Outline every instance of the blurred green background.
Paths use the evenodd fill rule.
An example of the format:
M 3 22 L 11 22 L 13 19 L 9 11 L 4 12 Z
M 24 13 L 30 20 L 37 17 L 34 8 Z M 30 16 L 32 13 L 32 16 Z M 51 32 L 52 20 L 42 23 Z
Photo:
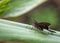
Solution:
M 56 28 L 58 28 L 58 26 L 59 22 L 58 24 L 59 20 L 57 10 L 55 7 L 50 5 L 51 6 L 46 6 L 42 8 L 37 8 L 39 9 L 35 10 L 31 13 L 29 14 L 32 15 L 31 17 L 32 22 L 33 20 L 32 19 L 34 19 L 38 22 L 47 22 L 51 23 L 52 28 L 55 29 L 60 30 Z M 31 22 L 31 20 L 29 24 L 33 23 Z
M 52 28 L 56 30 L 60 30 L 59 27 L 60 29 L 60 19 L 59 10 L 55 5 L 52 0 L 50 1 L 51 2 L 47 1 L 44 3 L 31 10 L 30 12 L 24 13 L 25 11 L 26 10 L 30 7 L 36 4 L 35 3 L 37 4 L 37 2 L 40 2 L 38 3 L 43 2 L 43 1 L 38 0 L 40 1 L 35 0 L 31 1 L 33 0 L 28 0 L 30 1 L 26 0 L 21 1 L 17 0 L 18 1 L 14 0 L 16 1 L 10 0 L 4 0 L 0 2 L 0 18 L 4 16 L 2 15 L 13 16 L 11 17 L 3 18 L 1 19 L 6 19 L 14 21 L 19 22 L 30 24 L 32 24 L 32 22 L 33 20 L 31 19 L 34 19 L 38 22 L 47 22 L 51 23 Z M 25 15 L 20 16 L 18 15 L 20 14 L 16 12 L 20 12 L 21 15 L 23 13 Z M 18 17 L 12 17 L 14 16 L 18 16 Z M 59 2 L 58 0 L 57 2 Z M 26 3 L 27 2 L 29 3 Z
M 58 30 L 60 30 L 59 27 L 60 29 L 59 20 L 58 12 L 57 8 L 52 5 L 49 5 L 45 6 L 44 4 L 44 6 L 36 8 L 33 10 L 29 12 L 24 15 L 17 17 L 5 18 L 4 19 L 12 20 L 13 21 L 20 22 L 24 23 L 31 24 L 33 23 L 33 19 L 34 19 L 38 22 L 47 22 L 51 23 L 51 25 L 52 29 L 60 31 Z

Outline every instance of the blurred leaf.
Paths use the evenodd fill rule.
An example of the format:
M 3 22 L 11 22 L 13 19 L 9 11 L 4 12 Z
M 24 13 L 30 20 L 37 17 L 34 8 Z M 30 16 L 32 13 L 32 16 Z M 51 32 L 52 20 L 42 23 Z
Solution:
M 31 25 L 19 23 L 6 20 L 0 19 L 0 41 L 19 41 L 27 43 L 60 43 L 60 32 L 56 31 L 56 33 L 50 33 L 50 32 L 46 30 L 42 31 L 34 29 L 35 28 Z M 33 27 L 33 28 L 32 29 L 32 27 Z
M 1 0 L 0 3 L 0 18 L 1 16 L 4 17 L 13 17 L 21 15 L 31 10 L 37 6 L 41 4 L 46 1 L 48 0 L 37 0 L 39 1 L 35 0 Z

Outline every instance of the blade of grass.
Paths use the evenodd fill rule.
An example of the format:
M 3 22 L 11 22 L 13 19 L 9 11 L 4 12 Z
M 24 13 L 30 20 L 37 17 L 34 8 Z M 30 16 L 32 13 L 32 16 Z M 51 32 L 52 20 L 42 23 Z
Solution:
M 49 32 L 45 30 L 44 31 L 32 30 L 34 28 L 30 29 L 31 27 L 30 27 L 31 25 L 23 24 L 23 23 L 17 23 L 18 22 L 8 21 L 8 20 L 3 20 L 3 19 L 0 19 L 0 41 L 21 41 L 22 42 L 22 41 L 27 43 L 60 43 L 60 32 L 56 31 L 56 33 L 53 33 L 52 34 Z M 29 28 L 26 28 L 25 25 L 27 25 Z M 21 27 L 21 25 L 23 26 Z M 23 24 L 23 25 L 22 24 Z M 20 26 L 19 26 L 20 25 Z
M 22 14 L 26 13 L 39 5 L 47 1 L 48 0 L 37 0 L 39 1 L 35 0 L 2 0 L 2 2 L 0 4 L 0 17 L 15 17 L 20 15 L 24 15 Z

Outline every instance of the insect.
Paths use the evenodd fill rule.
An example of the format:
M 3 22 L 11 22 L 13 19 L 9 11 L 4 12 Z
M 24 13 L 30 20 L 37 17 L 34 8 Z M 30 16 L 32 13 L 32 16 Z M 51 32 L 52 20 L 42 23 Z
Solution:
M 50 26 L 51 24 L 47 22 L 42 22 L 38 23 L 38 22 L 34 20 L 34 26 L 38 29 L 43 31 L 43 29 L 45 29 L 51 32 L 56 32 L 50 29 L 51 27 Z

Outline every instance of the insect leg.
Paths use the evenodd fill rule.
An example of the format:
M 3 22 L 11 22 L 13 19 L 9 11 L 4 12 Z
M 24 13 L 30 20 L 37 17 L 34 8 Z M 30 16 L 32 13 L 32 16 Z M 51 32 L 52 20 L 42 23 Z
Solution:
M 56 33 L 55 31 L 48 29 L 48 31 Z

